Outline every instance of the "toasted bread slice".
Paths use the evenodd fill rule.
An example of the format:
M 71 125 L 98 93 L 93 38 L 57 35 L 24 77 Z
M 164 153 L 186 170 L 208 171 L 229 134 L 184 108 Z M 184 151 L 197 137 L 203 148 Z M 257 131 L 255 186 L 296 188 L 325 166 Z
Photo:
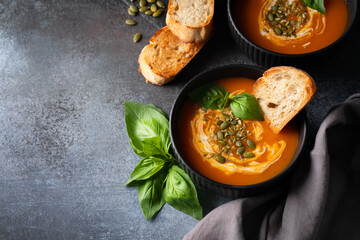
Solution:
M 175 35 L 183 41 L 188 42 L 197 42 L 206 41 L 209 37 L 212 31 L 212 21 L 214 13 L 214 0 L 170 0 L 168 5 L 168 9 L 166 17 L 166 23 L 167 25 L 173 33 Z
M 257 99 L 264 114 L 265 122 L 266 120 L 274 133 L 279 133 L 284 126 L 308 103 L 316 91 L 316 85 L 312 77 L 303 71 L 292 67 L 281 66 L 271 68 L 264 72 L 263 76 L 256 81 L 253 88 L 253 94 Z
M 193 43 L 189 43 L 183 42 L 174 35 L 167 26 L 157 31 L 150 40 L 150 44 L 144 47 L 140 54 L 138 61 L 140 66 L 139 71 L 145 78 L 147 82 L 151 82 L 152 84 L 161 85 L 165 84 L 173 79 L 190 61 L 199 51 L 201 49 L 205 42 Z

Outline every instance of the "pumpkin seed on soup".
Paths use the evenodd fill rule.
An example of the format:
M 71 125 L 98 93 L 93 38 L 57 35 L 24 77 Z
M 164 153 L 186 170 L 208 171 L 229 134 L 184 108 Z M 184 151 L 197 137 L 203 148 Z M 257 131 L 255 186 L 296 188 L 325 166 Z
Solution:
M 226 160 L 225 157 L 224 157 L 220 155 L 216 155 L 216 157 L 215 157 L 218 162 L 223 164 L 223 162 L 224 164 Z
M 255 154 L 252 152 L 247 152 L 242 155 L 246 158 L 251 158 L 255 157 Z
M 256 144 L 251 140 L 249 139 L 247 140 L 247 144 L 251 149 L 255 149 L 256 148 Z

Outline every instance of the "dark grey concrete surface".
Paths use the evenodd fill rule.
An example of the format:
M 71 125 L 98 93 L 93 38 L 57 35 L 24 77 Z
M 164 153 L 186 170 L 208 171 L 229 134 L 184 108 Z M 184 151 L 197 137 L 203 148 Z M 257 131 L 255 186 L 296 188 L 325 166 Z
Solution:
M 161 87 L 147 84 L 138 72 L 137 58 L 142 48 L 158 28 L 164 25 L 165 18 L 154 19 L 144 16 L 137 16 L 138 25 L 132 28 L 124 24 L 130 1 L 100 0 L 47 1 L 25 0 L 0 0 L 0 232 L 0 239 L 179 239 L 196 224 L 196 220 L 166 205 L 154 220 L 146 221 L 138 204 L 137 189 L 123 186 L 139 159 L 130 148 L 125 128 L 123 101 L 128 100 L 145 104 L 152 103 L 169 113 L 173 102 L 180 90 L 189 79 L 201 71 L 218 66 L 234 63 L 253 64 L 234 45 L 227 28 L 225 1 L 217 1 L 215 22 L 217 29 L 216 33 L 199 54 L 172 83 Z M 355 92 L 360 92 L 360 66 L 359 23 L 357 22 L 349 36 L 337 47 L 328 52 L 325 57 L 299 66 L 313 75 L 318 85 L 318 93 L 307 109 L 313 137 L 328 110 Z M 229 200 L 199 188 L 199 198 L 204 207 L 205 214 L 217 206 Z M 132 43 L 132 36 L 137 32 L 143 33 L 143 39 L 138 43 Z

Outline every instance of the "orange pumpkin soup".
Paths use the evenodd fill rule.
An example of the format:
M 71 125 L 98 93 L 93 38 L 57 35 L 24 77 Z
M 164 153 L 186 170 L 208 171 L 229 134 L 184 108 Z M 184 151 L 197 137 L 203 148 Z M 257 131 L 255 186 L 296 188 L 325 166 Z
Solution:
M 280 53 L 293 54 L 301 54 L 316 51 L 329 45 L 338 39 L 343 33 L 346 27 L 348 16 L 348 8 L 345 0 L 326 0 L 325 3 L 326 14 L 324 15 L 317 11 L 305 6 L 301 0 L 246 0 L 242 1 L 236 1 L 234 13 L 235 20 L 241 32 L 251 41 L 259 46 L 272 51 Z
M 202 108 L 198 105 L 188 100 L 184 105 L 181 112 L 177 131 L 180 149 L 187 161 L 196 171 L 212 180 L 226 184 L 235 185 L 249 185 L 265 181 L 277 175 L 289 165 L 296 151 L 298 140 L 298 131 L 295 123 L 290 123 L 278 134 L 274 134 L 264 121 L 258 121 L 244 120 L 237 118 L 232 114 L 231 110 L 227 107 L 222 111 Z M 251 92 L 255 80 L 244 78 L 230 78 L 220 80 L 216 83 L 225 87 L 230 93 L 230 97 L 235 94 L 239 94 L 245 92 Z

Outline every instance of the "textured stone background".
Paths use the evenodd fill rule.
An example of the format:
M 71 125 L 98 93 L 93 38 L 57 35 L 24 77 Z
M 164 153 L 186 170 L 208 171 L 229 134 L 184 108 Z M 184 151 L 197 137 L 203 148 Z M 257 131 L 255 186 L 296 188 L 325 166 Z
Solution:
M 137 16 L 138 25 L 134 27 L 125 26 L 129 1 L 101 0 L 46 1 L 26 0 L 1 0 L 0 5 L 0 229 L 0 239 L 179 239 L 196 224 L 196 220 L 166 205 L 153 221 L 146 221 L 138 204 L 136 188 L 123 187 L 129 175 L 140 159 L 131 150 L 125 128 L 123 102 L 129 100 L 145 104 L 152 103 L 169 113 L 172 103 L 181 89 L 188 80 L 201 71 L 225 64 L 238 63 L 253 64 L 235 46 L 228 32 L 226 15 L 225 0 L 217 1 L 215 23 L 217 27 L 217 32 L 199 54 L 172 83 L 162 87 L 147 84 L 138 72 L 137 56 L 157 29 L 164 25 L 164 17 L 154 20 L 149 17 Z M 313 137 L 328 109 L 341 102 L 353 93 L 360 91 L 360 48 L 359 42 L 360 30 L 358 21 L 347 38 L 321 58 L 298 66 L 312 74 L 318 85 L 318 92 L 314 100 L 308 105 L 307 111 Z M 206 213 L 215 207 L 229 200 L 199 188 L 200 199 Z M 136 44 L 132 42 L 132 36 L 137 32 L 143 33 L 143 40 Z

